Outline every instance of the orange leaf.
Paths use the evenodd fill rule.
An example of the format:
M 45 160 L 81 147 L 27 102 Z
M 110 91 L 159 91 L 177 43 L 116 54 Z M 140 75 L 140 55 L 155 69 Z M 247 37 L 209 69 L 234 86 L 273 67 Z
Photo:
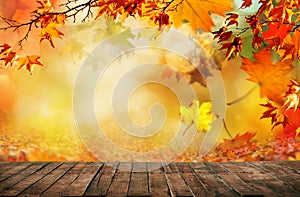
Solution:
M 273 60 L 270 52 L 265 49 L 259 52 L 254 54 L 255 61 L 253 62 L 246 58 L 243 58 L 243 64 L 241 68 L 251 76 L 247 79 L 258 84 L 260 87 L 261 96 L 265 96 L 271 100 L 279 103 L 283 103 L 283 99 L 282 95 L 286 90 L 289 83 L 289 79 L 285 76 L 293 68 L 291 59 L 280 61 L 273 65 Z
M 227 152 L 225 151 L 237 148 L 244 146 L 247 146 L 251 144 L 251 141 L 256 134 L 257 133 L 247 132 L 243 134 L 242 135 L 238 134 L 232 140 L 226 139 L 221 143 L 217 146 L 216 150 L 221 151 Z
M 282 24 L 274 23 L 270 23 L 268 26 L 268 30 L 262 33 L 262 34 L 264 38 L 268 43 L 269 45 L 273 46 L 277 46 L 281 45 L 281 44 L 285 38 L 289 33 L 292 30 L 293 26 L 288 24 Z M 274 38 L 279 38 L 279 42 L 277 41 L 278 42 L 274 44 Z
M 41 42 L 45 39 L 49 41 L 52 47 L 55 48 L 54 43 L 54 38 L 62 38 L 61 36 L 65 35 L 60 31 L 56 28 L 60 26 L 61 25 L 53 22 L 52 22 L 47 25 L 47 26 L 43 28 L 39 36 L 40 36 L 40 42 Z
M 171 19 L 176 28 L 182 25 L 183 21 L 187 20 L 192 28 L 195 30 L 200 29 L 204 31 L 210 31 L 211 29 L 214 25 L 213 21 L 210 16 L 211 13 L 217 14 L 222 16 L 226 12 L 232 10 L 232 1 L 228 0 L 222 0 L 216 1 L 206 0 L 202 1 L 196 0 L 184 0 L 186 1 L 178 0 L 174 0 L 176 1 L 171 1 L 173 6 L 174 5 L 178 5 L 172 9 L 176 10 L 169 14 Z
M 43 66 L 43 64 L 37 60 L 41 57 L 36 55 L 32 55 L 30 56 L 21 57 L 17 59 L 19 68 L 17 69 L 20 69 L 25 66 L 28 71 L 29 71 L 31 75 L 32 73 L 34 64 L 35 65 Z
M 226 55 L 226 59 L 228 59 L 232 54 L 233 52 L 237 57 L 239 54 L 239 53 L 242 49 L 242 39 L 239 37 L 235 37 L 233 41 L 231 42 L 230 42 L 223 44 L 223 46 L 218 50 L 227 49 Z
M 5 66 L 9 65 L 13 66 L 16 56 L 16 52 L 10 51 L 6 56 L 0 59 L 0 60 L 4 60 L 5 64 Z
M 7 52 L 8 54 L 11 49 L 11 46 L 5 43 L 5 44 L 0 46 L 2 48 L 0 52 L 0 55 L 7 55 Z
M 291 37 L 291 35 L 288 35 L 284 41 L 283 47 L 280 49 L 284 50 L 284 54 L 282 56 L 283 60 L 284 59 L 289 56 L 292 56 L 293 59 L 297 57 L 300 59 L 299 52 L 300 54 L 300 32 L 297 28 Z

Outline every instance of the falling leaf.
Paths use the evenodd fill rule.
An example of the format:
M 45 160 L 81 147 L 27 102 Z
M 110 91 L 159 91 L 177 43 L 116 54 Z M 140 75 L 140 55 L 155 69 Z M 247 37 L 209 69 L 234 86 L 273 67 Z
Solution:
M 243 2 L 241 6 L 240 7 L 241 9 L 249 7 L 252 5 L 252 0 L 242 0 Z
M 197 126 L 197 130 L 200 131 L 206 132 L 210 130 L 211 126 L 212 121 L 213 123 L 214 116 L 212 112 L 212 103 L 210 102 L 204 102 L 199 106 L 199 102 L 198 100 L 194 100 L 189 107 L 182 106 L 180 107 L 182 119 L 183 122 L 190 125 L 193 124 L 195 124 Z
M 55 48 L 54 42 L 54 38 L 62 38 L 61 36 L 65 35 L 60 31 L 56 28 L 60 26 L 61 25 L 53 22 L 50 23 L 44 28 L 42 30 L 39 36 L 40 36 L 40 42 L 41 42 L 45 39 L 49 41 L 52 47 Z
M 25 66 L 28 71 L 29 71 L 31 75 L 33 70 L 34 65 L 44 66 L 43 65 L 43 64 L 37 60 L 40 58 L 40 57 L 36 55 L 32 55 L 30 56 L 20 57 L 17 59 L 18 63 L 18 69 L 20 69 Z
M 243 58 L 243 64 L 241 68 L 251 76 L 247 79 L 258 84 L 259 84 L 260 88 L 261 96 L 265 96 L 271 100 L 279 103 L 283 103 L 283 99 L 282 95 L 286 90 L 289 83 L 289 78 L 285 75 L 293 68 L 292 64 L 292 60 L 279 61 L 275 64 L 273 64 L 273 60 L 270 52 L 269 53 L 266 49 L 254 54 L 254 62 L 250 61 L 249 59 Z
M 192 28 L 195 30 L 200 29 L 204 31 L 210 31 L 214 24 L 210 16 L 211 12 L 219 15 L 224 16 L 224 13 L 229 11 L 232 10 L 232 1 L 228 0 L 212 1 L 208 0 L 204 1 L 192 0 L 186 0 L 184 1 L 180 0 L 176 0 L 172 2 L 172 5 L 174 5 L 177 7 L 174 7 L 175 11 L 170 14 L 171 21 L 172 21 L 176 28 L 182 25 L 183 21 L 187 20 Z

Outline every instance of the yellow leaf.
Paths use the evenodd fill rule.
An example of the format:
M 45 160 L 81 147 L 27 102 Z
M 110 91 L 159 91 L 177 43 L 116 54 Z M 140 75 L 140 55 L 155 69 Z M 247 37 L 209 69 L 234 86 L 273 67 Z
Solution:
M 176 6 L 174 8 L 175 10 L 171 13 L 170 14 L 171 20 L 175 26 L 175 27 L 179 27 L 186 19 L 194 30 L 201 29 L 204 31 L 211 31 L 211 29 L 214 25 L 214 24 L 210 16 L 211 12 L 219 15 L 224 16 L 224 13 L 232 10 L 232 1 L 230 0 L 221 0 L 217 1 L 209 0 L 176 0 L 171 4 Z
M 205 132 L 210 130 L 212 121 L 213 121 L 213 116 L 214 118 L 212 111 L 212 103 L 210 102 L 206 102 L 202 103 L 199 110 L 200 112 L 198 123 L 198 128 L 197 126 L 198 131 L 203 131 Z
M 30 55 L 32 56 L 27 56 L 18 58 L 17 60 L 19 68 L 17 69 L 20 69 L 25 66 L 26 66 L 26 68 L 30 73 L 31 74 L 32 74 L 33 66 L 36 65 L 43 66 L 43 64 L 37 60 L 40 58 L 40 57 L 36 55 Z
M 296 129 L 296 133 L 295 137 L 297 138 L 300 132 L 300 127 L 298 127 L 297 131 Z
M 205 132 L 210 130 L 212 121 L 213 121 L 214 117 L 213 113 L 212 112 L 212 103 L 210 102 L 206 102 L 202 103 L 199 107 L 199 101 L 195 99 L 189 107 L 181 106 L 181 111 L 182 121 L 187 124 L 196 124 L 198 132 L 200 131 L 204 131 Z

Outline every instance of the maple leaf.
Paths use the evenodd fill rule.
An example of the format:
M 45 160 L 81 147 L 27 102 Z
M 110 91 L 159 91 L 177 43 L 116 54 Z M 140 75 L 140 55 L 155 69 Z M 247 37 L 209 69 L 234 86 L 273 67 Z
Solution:
M 211 102 L 203 102 L 199 107 L 199 101 L 197 100 L 193 100 L 189 107 L 181 106 L 180 108 L 182 119 L 183 122 L 190 125 L 195 124 L 197 127 L 197 131 L 201 131 L 205 132 L 209 131 L 211 127 L 211 123 L 213 122 L 214 116 L 212 112 L 212 106 Z
M 285 38 L 289 33 L 293 27 L 293 26 L 288 24 L 270 23 L 268 26 L 268 30 L 264 32 L 262 32 L 263 37 L 268 43 L 270 45 L 269 48 L 273 48 L 271 47 L 276 46 L 282 45 L 281 44 Z
M 225 24 L 228 20 L 227 26 L 234 25 L 235 24 L 237 28 L 238 24 L 238 19 L 239 15 L 234 13 L 227 13 L 226 15 L 228 16 L 225 21 Z
M 50 0 L 37 0 L 37 3 L 40 4 L 40 5 L 36 11 L 36 13 L 42 14 L 50 12 L 53 8 L 52 4 Z
M 43 66 L 43 64 L 37 60 L 41 57 L 34 55 L 28 56 L 28 55 L 24 57 L 20 57 L 17 59 L 18 65 L 19 66 L 18 69 L 20 69 L 25 66 L 28 71 L 29 71 L 31 75 L 32 73 L 34 64 L 35 65 Z
M 293 59 L 297 57 L 299 60 L 300 58 L 299 54 L 300 52 L 300 39 L 299 41 L 300 35 L 300 30 L 298 30 L 298 29 L 293 32 L 292 36 L 290 35 L 288 35 L 284 41 L 283 45 L 280 49 L 284 51 L 284 53 L 285 54 L 281 55 L 283 60 L 284 59 L 288 57 L 288 56 L 292 56 Z
M 279 103 L 283 103 L 283 99 L 282 94 L 286 91 L 289 80 L 286 76 L 287 73 L 290 72 L 293 67 L 292 64 L 292 60 L 290 59 L 282 61 L 279 61 L 275 64 L 273 64 L 273 60 L 270 52 L 265 49 L 257 53 L 254 53 L 254 63 L 248 59 L 244 58 L 242 60 L 243 66 L 240 68 L 247 72 L 250 76 L 248 80 L 259 84 L 261 96 L 265 96 L 271 100 Z
M 283 106 L 287 106 L 287 110 L 293 107 L 295 112 L 299 104 L 299 96 L 298 94 L 300 90 L 300 86 L 299 85 L 295 80 L 291 80 L 291 84 L 289 86 L 289 90 L 285 93 L 284 98 L 285 96 L 286 100 Z
M 271 124 L 273 125 L 272 129 L 277 126 L 282 125 L 284 129 L 288 124 L 290 124 L 289 118 L 286 113 L 287 111 L 288 110 L 284 107 L 280 106 L 275 106 L 277 105 L 270 102 L 265 103 L 267 104 L 259 104 L 262 106 L 268 108 L 263 114 L 260 118 L 260 119 L 267 118 L 271 118 Z
M 225 152 L 229 150 L 239 148 L 243 146 L 250 146 L 252 142 L 251 141 L 256 134 L 257 133 L 251 132 L 247 132 L 241 135 L 239 134 L 237 134 L 232 140 L 226 139 L 216 147 L 216 150 L 219 151 Z
M 252 0 L 242 0 L 243 2 L 241 6 L 240 5 L 240 9 L 246 8 L 251 6 L 252 4 Z
M 226 41 L 230 39 L 232 35 L 232 31 L 226 31 L 228 30 L 227 27 L 223 27 L 225 26 L 221 27 L 218 31 L 211 32 L 214 34 L 215 34 L 214 39 L 219 38 L 218 43 L 221 42 Z
M 6 54 L 6 56 L 0 59 L 1 61 L 2 59 L 5 63 L 5 66 L 9 65 L 13 66 L 16 56 L 16 52 L 11 51 L 10 50 L 8 54 Z
M 222 47 L 218 50 L 227 49 L 226 56 L 226 60 L 230 58 L 229 57 L 234 53 L 237 57 L 239 55 L 239 51 L 240 53 L 242 49 L 242 39 L 239 37 L 235 37 L 233 41 L 231 42 L 226 43 L 222 45 Z
M 5 43 L 5 44 L 0 46 L 2 48 L 0 52 L 0 55 L 7 55 L 7 53 L 9 53 L 11 49 L 11 46 Z
M 182 25 L 183 21 L 187 20 L 192 28 L 195 30 L 200 29 L 204 31 L 210 31 L 214 24 L 210 16 L 211 12 L 219 15 L 224 16 L 224 13 L 229 11 L 232 10 L 232 2 L 229 0 L 212 1 L 210 0 L 201 1 L 197 0 L 184 0 L 186 1 L 178 0 L 176 0 L 171 2 L 176 7 L 170 8 L 176 11 L 170 13 L 170 17 L 175 27 L 178 27 Z
M 40 42 L 41 42 L 46 39 L 47 40 L 48 40 L 53 48 L 55 48 L 54 43 L 54 38 L 62 38 L 61 36 L 65 35 L 60 31 L 56 28 L 60 26 L 61 25 L 53 22 L 52 22 L 50 23 L 44 28 L 42 30 L 39 36 L 40 36 Z

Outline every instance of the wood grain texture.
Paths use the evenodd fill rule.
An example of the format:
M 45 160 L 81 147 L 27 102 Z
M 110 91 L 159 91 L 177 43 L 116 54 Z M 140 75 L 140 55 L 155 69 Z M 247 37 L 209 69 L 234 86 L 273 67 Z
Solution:
M 236 163 L 155 163 L 88 163 L 81 162 L 51 163 L 44 162 L 30 163 L 0 163 L 0 196 L 47 196 L 51 197 L 68 196 L 149 196 L 153 197 L 184 196 L 249 196 L 300 196 L 300 161 L 278 161 L 274 162 L 256 162 L 250 163 L 246 162 Z

